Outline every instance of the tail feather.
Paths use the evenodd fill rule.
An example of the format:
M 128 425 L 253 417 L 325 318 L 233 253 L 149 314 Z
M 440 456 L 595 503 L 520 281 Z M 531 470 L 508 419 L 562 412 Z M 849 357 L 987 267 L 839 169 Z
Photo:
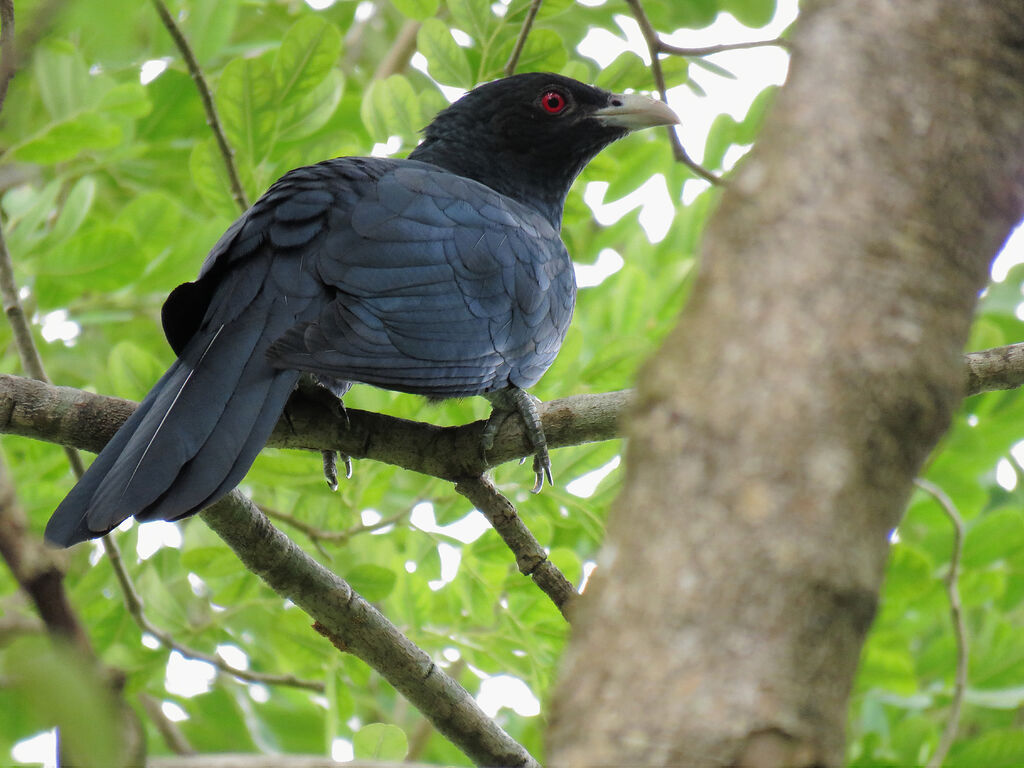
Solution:
M 286 403 L 298 380 L 300 373 L 291 371 L 276 371 L 273 381 L 268 389 L 261 409 L 231 468 L 212 492 L 193 504 L 190 510 L 178 515 L 174 519 L 190 514 L 208 506 L 225 495 L 238 485 L 247 473 L 272 432 Z M 172 510 L 180 505 L 174 504 L 156 519 L 169 519 L 168 514 L 174 514 Z M 202 461 L 191 463 L 186 469 L 190 471 L 203 465 Z M 191 478 L 186 477 L 180 487 L 185 488 L 192 485 Z M 172 493 L 179 487 L 177 483 Z
M 158 499 L 135 515 L 139 520 L 176 519 L 198 511 L 228 492 L 241 481 L 270 435 L 299 376 L 297 371 L 282 371 L 271 368 L 265 361 L 265 345 L 261 345 L 242 372 L 238 386 L 219 417 L 216 429 L 183 467 L 172 486 Z
M 202 338 L 194 339 L 108 444 L 50 518 L 45 537 L 54 544 L 66 546 L 103 535 L 134 514 L 139 520 L 176 519 L 192 514 L 225 494 L 243 478 L 272 430 L 297 379 L 298 372 L 273 368 L 266 359 L 268 317 L 267 307 L 252 307 L 235 321 Z
M 132 415 L 128 418 L 52 515 L 45 529 L 45 538 L 51 543 L 65 547 L 103 534 L 105 530 L 91 528 L 85 514 L 93 497 L 141 424 L 148 419 L 154 418 L 153 406 L 163 391 L 182 375 L 180 361 L 176 361 L 158 382 Z M 120 524 L 120 520 L 104 528 L 110 530 Z
M 154 413 L 160 415 L 141 424 L 109 473 L 107 481 L 99 487 L 91 503 L 91 508 L 104 508 L 106 517 L 122 515 L 122 520 L 152 504 L 177 478 L 183 466 L 194 457 L 216 429 L 220 429 L 221 416 L 229 401 L 235 397 L 247 361 L 251 358 L 266 321 L 257 324 L 248 322 L 219 327 L 209 339 L 196 338 L 183 353 L 185 375 L 177 389 L 166 387 L 155 404 Z M 269 375 L 269 365 L 263 361 L 264 375 Z

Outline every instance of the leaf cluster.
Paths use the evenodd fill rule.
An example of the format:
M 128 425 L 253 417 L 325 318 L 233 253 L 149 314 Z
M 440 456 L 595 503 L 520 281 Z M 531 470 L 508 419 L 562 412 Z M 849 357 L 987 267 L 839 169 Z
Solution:
M 4 229 L 50 376 L 59 383 L 139 400 L 172 359 L 159 328 L 159 305 L 172 287 L 193 277 L 204 255 L 239 211 L 194 83 L 152 7 L 127 0 L 85 0 L 53 7 L 45 2 L 19 4 L 20 29 L 35 30 L 11 87 L 0 128 L 0 207 Z M 503 74 L 530 1 L 444 0 L 339 1 L 318 12 L 297 0 L 181 0 L 170 5 L 212 87 L 217 110 L 249 201 L 290 168 L 343 154 L 406 153 L 451 92 Z M 115 577 L 87 546 L 71 553 L 67 583 L 99 656 L 127 674 L 126 699 L 135 706 L 146 696 L 180 707 L 183 737 L 199 752 L 329 753 L 337 738 L 352 743 L 358 756 L 462 764 L 466 759 L 420 719 L 376 674 L 311 631 L 307 616 L 266 589 L 202 523 L 183 522 L 181 543 L 139 556 L 137 526 L 118 536 L 147 618 L 182 645 L 207 654 L 237 648 L 251 670 L 322 683 L 322 691 L 247 683 L 221 671 L 200 694 L 179 693 L 167 673 L 173 652 L 145 635 L 125 609 Z M 267 449 L 243 484 L 261 506 L 304 524 L 285 528 L 307 551 L 315 551 L 473 693 L 486 675 L 515 675 L 544 700 L 568 632 L 556 608 L 524 577 L 495 533 L 466 534 L 475 512 L 449 485 L 385 465 L 361 462 L 335 495 L 324 487 L 319 456 Z M 665 137 L 649 132 L 622 141 L 589 165 L 567 204 L 563 236 L 579 264 L 592 264 L 606 248 L 622 255 L 623 267 L 598 285 L 581 289 L 576 318 L 558 360 L 534 392 L 542 398 L 626 388 L 671 327 L 690 287 L 701 230 L 718 196 L 713 189 L 681 204 L 691 171 L 674 162 Z M 1019 726 L 1024 695 L 1024 529 L 1019 464 L 1011 452 L 1020 441 L 1024 405 L 1017 391 L 970 399 L 926 474 L 950 495 L 968 523 L 961 584 L 972 651 L 966 711 L 954 755 L 959 766 L 1024 764 Z M 850 761 L 858 766 L 919 764 L 933 752 L 947 715 L 956 657 L 943 585 L 951 551 L 950 525 L 932 498 L 918 493 L 897 533 L 879 617 L 864 654 L 850 718 Z M 619 477 L 615 470 L 585 499 L 566 490 L 570 483 L 609 464 L 622 446 L 607 443 L 557 451 L 553 457 L 557 486 L 519 505 L 520 514 L 563 572 L 577 585 L 596 554 Z M 552 70 L 611 88 L 653 89 L 652 75 L 637 54 L 626 51 L 604 70 L 575 52 L 588 31 L 598 27 L 624 39 L 620 20 L 630 9 L 620 0 L 595 5 L 546 0 L 517 63 L 519 70 Z M 32 692 L 58 690 L 52 668 L 75 664 L 43 653 L 37 637 L 0 633 L 0 755 L 55 721 L 54 698 Z M 73 482 L 66 459 L 56 446 L 5 437 L 1 443 L 36 532 Z M 665 238 L 653 244 L 638 223 L 638 208 L 611 224 L 599 225 L 581 193 L 590 182 L 607 182 L 605 200 L 620 199 L 658 173 L 675 208 Z M 754 27 L 769 21 L 775 0 L 689 0 L 649 3 L 645 10 L 658 31 L 705 26 L 723 11 Z M 443 424 L 463 423 L 487 414 L 485 402 L 426 403 L 412 397 L 357 386 L 346 401 L 354 407 Z M 1020 339 L 1017 311 L 1024 274 L 1017 271 L 985 296 L 972 349 Z M 754 143 L 770 90 L 739 120 L 719 115 L 704 148 L 705 165 L 718 169 L 729 147 Z M 543 719 L 501 710 L 497 719 L 533 753 L 542 757 Z M 82 717 L 101 724 L 103 706 L 85 672 L 62 678 Z M 0 569 L 0 625 L 33 617 L 8 573 Z M 501 468 L 495 481 L 516 502 L 524 500 L 532 477 L 521 468 Z M 666 84 L 693 87 L 690 66 L 717 67 L 701 59 L 665 58 Z M 7 326 L 0 328 L 0 371 L 19 370 Z M 170 750 L 151 719 L 142 717 L 150 755 Z M 139 79 L 154 61 L 167 66 L 155 79 Z M 403 31 L 414 24 L 414 51 L 402 49 Z M 382 517 L 395 521 L 372 532 L 359 527 Z M 335 541 L 316 533 L 358 530 Z

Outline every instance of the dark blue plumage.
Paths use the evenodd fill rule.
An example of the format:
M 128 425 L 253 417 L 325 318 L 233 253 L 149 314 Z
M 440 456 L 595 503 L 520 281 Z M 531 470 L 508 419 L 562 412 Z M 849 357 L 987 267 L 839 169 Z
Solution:
M 572 265 L 559 234 L 562 205 L 571 182 L 593 154 L 631 129 L 675 121 L 670 110 L 645 97 L 615 95 L 555 75 L 531 73 L 483 85 L 437 116 L 410 159 L 340 158 L 291 171 L 274 184 L 216 243 L 196 279 L 174 290 L 162 310 L 165 333 L 178 358 L 57 509 L 46 528 L 47 540 L 64 546 L 102 535 L 131 515 L 140 520 L 179 519 L 213 503 L 241 481 L 272 430 L 302 372 L 314 374 L 334 391 L 344 393 L 353 381 L 438 398 L 486 394 L 500 404 L 510 399 L 530 422 L 530 399 L 503 395 L 532 386 L 552 363 L 568 328 L 576 296 Z M 534 440 L 546 460 L 542 432 Z

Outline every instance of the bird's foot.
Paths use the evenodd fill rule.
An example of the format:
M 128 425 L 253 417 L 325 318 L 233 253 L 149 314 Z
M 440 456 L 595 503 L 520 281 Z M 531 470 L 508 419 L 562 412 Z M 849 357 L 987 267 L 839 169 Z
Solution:
M 337 381 L 313 374 L 304 373 L 300 377 L 295 390 L 307 400 L 316 403 L 333 412 L 336 416 L 344 421 L 346 430 L 350 428 L 350 421 L 342 397 L 351 388 L 351 383 L 346 381 Z
M 344 422 L 346 431 L 351 427 L 346 408 L 341 398 L 352 385 L 348 382 L 331 380 L 312 374 L 303 374 L 298 381 L 297 390 L 306 398 L 321 405 L 331 411 Z M 324 476 L 330 489 L 336 492 L 338 484 L 337 460 L 340 458 L 345 468 L 345 479 L 351 479 L 353 471 L 351 457 L 339 451 L 322 450 Z
M 483 395 L 492 403 L 492 412 L 486 423 L 482 437 L 482 447 L 485 453 L 493 447 L 495 437 L 502 423 L 512 413 L 518 413 L 523 421 L 528 439 L 534 451 L 533 470 L 537 479 L 531 492 L 539 493 L 542 489 L 546 478 L 549 485 L 554 486 L 550 458 L 546 439 L 537 406 L 540 401 L 519 387 L 511 387 L 507 389 Z
M 345 467 L 345 479 L 351 479 L 353 471 L 351 457 L 346 454 L 337 451 L 329 450 L 321 451 L 323 462 L 323 472 L 328 485 L 331 491 L 337 491 L 338 487 L 338 481 L 337 460 L 340 458 Z

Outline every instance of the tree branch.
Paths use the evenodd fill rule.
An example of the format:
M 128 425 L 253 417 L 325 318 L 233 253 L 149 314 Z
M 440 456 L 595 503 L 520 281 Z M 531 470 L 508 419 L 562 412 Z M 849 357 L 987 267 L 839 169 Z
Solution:
M 702 57 L 727 51 L 752 49 L 760 47 L 776 47 L 789 48 L 789 42 L 781 37 L 770 40 L 730 43 L 691 48 L 676 46 L 665 42 L 658 37 L 657 42 L 657 50 L 664 53 L 686 57 Z
M 141 705 L 147 716 L 157 729 L 167 746 L 177 755 L 184 755 L 191 756 L 197 753 L 175 722 L 171 721 L 163 712 L 161 702 L 152 695 L 143 693 L 138 696 Z M 147 764 L 152 767 L 152 760 Z
M 525 44 L 543 0 L 531 0 L 525 19 L 519 32 L 512 51 L 504 69 L 505 76 L 509 76 L 513 75 Z
M 962 519 L 952 500 L 941 488 L 926 479 L 917 478 L 914 483 L 936 501 L 949 519 L 953 527 L 953 543 L 948 571 L 944 580 L 950 607 L 950 616 L 957 648 L 956 669 L 949 716 L 935 752 L 927 764 L 927 768 L 941 768 L 944 761 L 957 735 L 963 701 L 966 694 L 969 662 L 969 648 L 958 585 L 965 530 Z
M 413 20 L 407 20 L 400 29 L 395 40 L 385 55 L 381 60 L 374 74 L 374 80 L 385 79 L 390 76 L 404 71 L 416 50 L 418 32 L 421 26 L 420 22 Z
M 639 26 L 648 48 L 651 61 L 650 67 L 658 91 L 662 101 L 667 102 L 667 90 L 664 76 L 659 57 L 661 42 L 657 32 L 654 28 L 646 14 L 639 0 L 626 0 Z M 685 165 L 698 176 L 716 185 L 725 184 L 722 179 L 699 164 L 690 157 L 681 143 L 673 126 L 667 126 L 666 130 L 670 141 L 675 159 Z
M 455 486 L 456 491 L 468 499 L 488 520 L 514 554 L 520 572 L 530 577 L 548 596 L 567 620 L 571 620 L 572 607 L 577 594 L 571 583 L 549 559 L 544 549 L 519 517 L 513 504 L 499 492 L 492 482 L 484 476 L 458 481 Z
M 249 205 L 234 162 L 234 155 L 225 135 L 216 110 L 211 92 L 190 45 L 162 0 L 152 0 L 152 4 L 183 58 L 199 93 L 207 118 L 207 122 L 213 133 L 227 173 L 233 197 L 240 210 L 245 211 Z
M 966 372 L 966 395 L 971 396 L 990 391 L 1014 389 L 1024 385 L 1024 342 L 970 353 L 965 356 Z
M 287 406 L 289 419 L 280 422 L 268 442 L 268 446 L 319 451 L 337 450 L 356 458 L 372 459 L 451 481 L 478 477 L 485 469 L 533 455 L 532 449 L 517 419 L 505 420 L 486 459 L 479 455 L 479 436 L 485 421 L 454 427 L 442 427 L 348 408 L 349 427 L 321 403 L 295 396 Z M 8 374 L 0 374 L 0 432 L 83 449 L 97 454 L 136 407 L 131 401 L 67 387 L 59 387 Z M 552 449 L 621 437 L 619 422 L 632 403 L 632 389 L 607 393 L 576 395 L 540 404 L 546 437 Z M 965 354 L 964 359 L 965 396 L 1024 386 L 1024 342 Z M 428 446 L 434 455 L 420 455 Z
M 539 767 L 535 759 L 480 709 L 473 697 L 439 668 L 424 651 L 418 648 L 375 608 L 356 593 L 345 581 L 310 558 L 304 551 L 271 524 L 267 517 L 236 490 L 200 514 L 204 521 L 229 545 L 246 567 L 265 581 L 274 591 L 294 602 L 316 621 L 315 627 L 340 650 L 354 654 L 377 671 L 429 719 L 435 728 L 479 765 Z
M 336 450 L 356 458 L 368 458 L 454 482 L 474 477 L 499 464 L 532 456 L 533 449 L 518 419 L 507 419 L 500 428 L 491 451 L 483 458 L 479 447 L 485 420 L 461 426 L 444 427 L 347 408 L 347 423 L 323 403 L 296 396 L 287 405 L 288 418 L 280 421 L 267 444 L 271 446 L 317 451 Z M 0 373 L 0 433 L 15 434 L 57 444 L 74 446 L 98 453 L 137 406 L 129 401 L 66 387 L 59 387 L 20 377 Z M 632 393 L 626 390 L 612 393 L 577 395 L 541 404 L 539 408 L 549 447 L 556 448 L 612 439 L 619 436 L 618 420 L 627 406 Z

